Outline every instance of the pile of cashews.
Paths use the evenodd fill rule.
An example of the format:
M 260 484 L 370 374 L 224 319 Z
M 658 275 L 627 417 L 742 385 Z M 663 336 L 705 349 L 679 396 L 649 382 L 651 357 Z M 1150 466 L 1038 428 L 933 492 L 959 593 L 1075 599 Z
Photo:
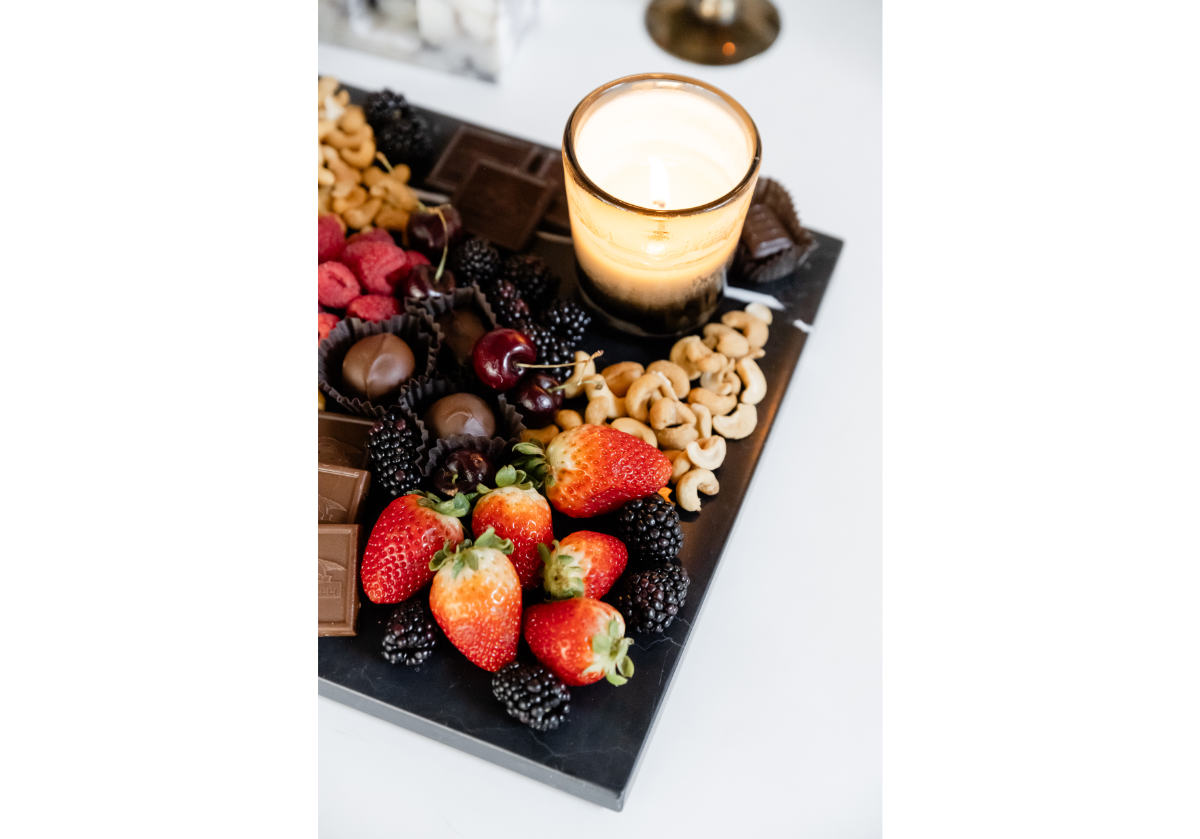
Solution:
M 318 131 L 319 153 L 318 178 L 318 213 L 335 213 L 344 226 L 362 231 L 375 226 L 398 230 L 406 229 L 410 213 L 420 205 L 417 196 L 408 185 L 411 170 L 405 165 L 387 166 L 386 170 L 373 165 L 377 158 L 375 138 L 362 107 L 349 104 L 349 92 L 339 88 L 339 82 L 330 76 L 318 79 Z
M 715 472 L 723 463 L 727 452 L 726 441 L 746 438 L 757 426 L 757 406 L 767 394 L 766 378 L 756 361 L 764 355 L 772 317 L 769 307 L 753 302 L 741 310 L 731 311 L 703 328 L 703 335 L 688 335 L 675 343 L 667 358 L 645 365 L 630 361 L 617 362 L 598 371 L 590 354 L 577 350 L 572 375 L 562 384 L 564 398 L 587 397 L 584 413 L 569 408 L 558 411 L 553 425 L 523 431 L 522 440 L 536 440 L 546 445 L 560 432 L 585 423 L 612 426 L 662 450 L 673 464 L 672 476 L 678 505 L 684 510 L 699 511 L 702 495 L 715 496 L 720 488 Z

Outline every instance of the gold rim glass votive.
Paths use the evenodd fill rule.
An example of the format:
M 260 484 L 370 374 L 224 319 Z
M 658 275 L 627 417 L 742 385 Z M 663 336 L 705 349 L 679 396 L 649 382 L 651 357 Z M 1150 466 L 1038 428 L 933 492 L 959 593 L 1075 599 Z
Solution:
M 719 89 L 695 79 L 667 74 L 644 74 L 617 79 L 594 90 L 577 105 L 566 124 L 563 146 L 565 185 L 581 290 L 587 302 L 617 328 L 641 335 L 664 336 L 681 334 L 709 320 L 718 305 L 759 171 L 762 144 L 753 121 L 742 106 Z

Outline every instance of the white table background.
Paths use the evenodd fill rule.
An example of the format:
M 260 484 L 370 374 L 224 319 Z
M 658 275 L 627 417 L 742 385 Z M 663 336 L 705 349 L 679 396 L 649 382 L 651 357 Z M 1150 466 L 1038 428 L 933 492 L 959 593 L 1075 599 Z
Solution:
M 319 698 L 319 820 L 321 837 L 513 836 L 560 829 L 572 836 L 749 836 L 862 837 L 879 835 L 881 787 L 881 9 L 873 0 L 775 0 L 784 21 L 781 36 L 767 53 L 740 65 L 717 69 L 682 62 L 657 49 L 643 28 L 644 0 L 543 2 L 537 28 L 526 38 L 500 86 L 435 72 L 323 44 L 318 52 L 319 72 L 365 88 L 392 87 L 421 105 L 552 146 L 559 146 L 565 118 L 584 93 L 612 78 L 643 71 L 675 72 L 704 78 L 737 98 L 757 121 L 764 147 L 763 173 L 787 185 L 806 223 L 847 242 L 730 542 L 620 815 L 323 698 Z

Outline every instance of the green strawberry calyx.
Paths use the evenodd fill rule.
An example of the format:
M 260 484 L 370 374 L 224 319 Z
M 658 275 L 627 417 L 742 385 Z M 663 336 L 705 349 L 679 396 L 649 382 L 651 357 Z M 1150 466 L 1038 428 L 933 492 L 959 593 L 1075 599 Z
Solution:
M 530 441 L 516 444 L 512 450 L 519 455 L 515 462 L 518 468 L 522 470 L 529 476 L 529 480 L 536 486 L 552 486 L 554 482 L 553 474 L 546 456 L 546 451 L 541 445 L 535 442 Z
M 552 599 L 560 600 L 583 596 L 585 589 L 584 581 L 585 571 L 577 558 L 560 552 L 559 542 L 555 540 L 550 547 L 544 544 L 538 544 L 538 551 L 543 563 L 543 580 L 545 589 Z
M 623 637 L 623 626 L 620 618 L 612 617 L 604 631 L 596 633 L 592 638 L 593 662 L 583 673 L 584 677 L 603 673 L 607 681 L 616 686 L 624 685 L 634 673 L 634 664 L 628 656 L 628 650 L 633 642 L 631 638 Z
M 423 493 L 423 498 L 418 502 L 421 506 L 432 510 L 437 513 L 457 518 L 461 518 L 470 511 L 470 499 L 463 494 L 459 493 L 445 500 L 432 493 Z
M 428 564 L 431 571 L 438 571 L 449 563 L 451 567 L 452 576 L 456 578 L 465 566 L 477 571 L 479 567 L 479 561 L 485 550 L 493 549 L 509 555 L 515 550 L 511 540 L 501 538 L 495 533 L 494 528 L 490 527 L 476 540 L 465 539 L 456 546 L 449 540 L 445 541 L 442 548 L 435 554 Z
M 494 488 L 489 488 L 481 483 L 476 486 L 476 496 L 482 496 L 497 489 L 511 486 L 521 489 L 533 489 L 534 485 L 525 471 L 521 470 L 510 464 L 503 467 L 496 474 Z

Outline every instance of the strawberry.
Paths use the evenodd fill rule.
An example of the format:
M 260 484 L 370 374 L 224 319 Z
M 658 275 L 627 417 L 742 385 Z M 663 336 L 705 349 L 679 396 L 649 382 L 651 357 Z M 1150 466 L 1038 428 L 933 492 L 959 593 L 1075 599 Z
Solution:
M 634 673 L 634 664 L 626 655 L 632 640 L 624 637 L 625 622 L 620 613 L 608 604 L 591 598 L 581 597 L 527 607 L 525 614 L 524 637 L 538 660 L 568 685 L 579 686 L 594 683 L 603 677 L 615 685 L 623 685 Z
M 362 560 L 361 575 L 364 590 L 371 601 L 382 604 L 395 603 L 407 599 L 435 575 L 428 565 L 433 556 L 448 543 L 453 546 L 464 540 L 464 532 L 459 517 L 464 516 L 470 507 L 468 499 L 460 495 L 443 502 L 435 495 L 409 494 L 394 499 L 385 509 L 372 529 Z
M 577 597 L 599 598 L 606 594 L 627 566 L 628 552 L 623 542 L 613 536 L 592 531 L 576 531 L 550 547 L 539 545 L 544 571 L 544 587 L 551 597 L 558 599 Z
M 508 557 L 513 548 L 512 543 L 499 537 L 490 528 L 475 541 L 464 540 L 455 549 L 449 545 L 435 554 L 428 567 L 436 571 L 430 591 L 430 608 L 435 619 L 447 637 L 471 662 L 488 671 L 495 672 L 516 657 L 521 621 L 521 586 L 516 572 Z
M 667 483 L 672 471 L 672 463 L 660 451 L 636 437 L 608 426 L 585 424 L 566 430 L 554 437 L 544 451 L 536 442 L 519 443 L 514 450 L 526 457 L 517 465 L 544 483 L 547 497 L 556 510 L 573 517 L 590 517 L 613 511 L 628 501 L 655 493 Z
M 552 512 L 548 502 L 528 481 L 526 474 L 509 465 L 500 469 L 495 477 L 496 488 L 478 487 L 482 494 L 476 502 L 472 520 L 472 531 L 478 534 L 490 527 L 502 538 L 511 540 L 514 546 L 510 560 L 516 569 L 523 588 L 538 584 L 541 578 L 542 562 L 538 549 L 540 544 L 553 541 Z

